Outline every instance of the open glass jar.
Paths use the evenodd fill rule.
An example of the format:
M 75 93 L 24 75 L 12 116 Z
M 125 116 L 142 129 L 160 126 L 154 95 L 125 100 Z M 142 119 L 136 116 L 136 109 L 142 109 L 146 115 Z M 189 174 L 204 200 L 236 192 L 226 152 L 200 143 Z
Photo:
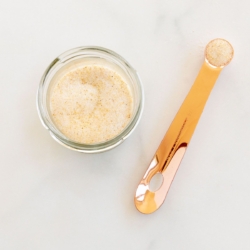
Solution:
M 39 87 L 37 98 L 37 106 L 40 119 L 45 128 L 49 130 L 50 134 L 57 142 L 70 149 L 86 153 L 93 153 L 102 152 L 111 149 L 120 144 L 132 133 L 138 123 L 142 113 L 143 107 L 143 91 L 140 79 L 136 71 L 132 68 L 130 64 L 119 55 L 112 51 L 101 47 L 79 47 L 66 52 L 57 57 L 49 66 L 46 70 L 41 80 Z M 127 124 L 116 136 L 108 140 L 96 143 L 84 144 L 73 140 L 68 137 L 59 129 L 52 116 L 51 111 L 50 102 L 51 90 L 58 80 L 61 77 L 71 71 L 83 66 L 86 65 L 102 65 L 103 67 L 107 67 L 118 73 L 127 84 L 132 96 L 132 108 L 131 115 Z

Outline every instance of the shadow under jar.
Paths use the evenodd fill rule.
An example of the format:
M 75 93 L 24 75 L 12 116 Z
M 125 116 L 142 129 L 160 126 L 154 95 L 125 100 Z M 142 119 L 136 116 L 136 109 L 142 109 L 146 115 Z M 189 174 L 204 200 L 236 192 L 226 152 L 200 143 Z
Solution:
M 86 153 L 93 153 L 102 152 L 111 149 L 120 144 L 132 133 L 138 123 L 142 113 L 143 107 L 143 92 L 142 85 L 137 73 L 130 65 L 127 61 L 113 51 L 99 47 L 81 47 L 67 51 L 60 55 L 49 65 L 42 78 L 39 87 L 37 98 L 38 113 L 42 123 L 56 141 L 70 149 Z

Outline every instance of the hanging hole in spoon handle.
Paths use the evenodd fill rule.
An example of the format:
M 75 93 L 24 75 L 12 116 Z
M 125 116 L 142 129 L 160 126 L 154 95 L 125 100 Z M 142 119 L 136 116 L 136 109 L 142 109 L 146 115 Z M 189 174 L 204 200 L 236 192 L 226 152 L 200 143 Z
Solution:
M 197 77 L 192 87 L 165 135 L 151 162 L 149 167 L 146 172 L 137 188 L 134 200 L 136 208 L 142 213 L 149 214 L 157 210 L 163 203 L 186 150 L 210 93 L 223 67 L 227 65 L 232 60 L 234 52 L 230 43 L 223 39 L 214 39 L 206 46 L 205 53 L 205 60 Z M 152 178 L 158 173 L 161 173 L 163 177 L 163 181 L 159 189 L 155 191 L 151 191 L 149 186 Z
M 152 192 L 157 192 L 155 191 L 159 190 L 163 183 L 163 176 L 162 174 L 158 172 L 158 173 L 155 174 L 151 179 L 149 185 L 149 190 Z

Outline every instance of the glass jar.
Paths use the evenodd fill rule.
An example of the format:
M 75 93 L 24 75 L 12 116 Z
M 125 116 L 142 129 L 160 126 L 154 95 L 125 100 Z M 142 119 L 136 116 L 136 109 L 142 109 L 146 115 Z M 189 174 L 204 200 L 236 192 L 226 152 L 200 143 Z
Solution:
M 86 153 L 93 153 L 102 152 L 114 148 L 120 144 L 132 133 L 139 121 L 142 113 L 144 100 L 142 84 L 137 73 L 126 60 L 116 53 L 110 50 L 100 47 L 80 47 L 67 51 L 56 58 L 49 66 L 42 77 L 38 90 L 37 101 L 37 105 L 39 117 L 43 125 L 49 132 L 53 139 L 62 145 L 70 149 Z M 118 73 L 126 82 L 128 84 L 131 91 L 133 101 L 132 114 L 126 127 L 115 137 L 107 141 L 94 144 L 84 144 L 73 141 L 65 136 L 57 127 L 52 118 L 50 111 L 49 98 L 52 85 L 59 76 L 68 72 L 82 64 L 86 63 L 95 65 L 95 64 L 107 66 Z

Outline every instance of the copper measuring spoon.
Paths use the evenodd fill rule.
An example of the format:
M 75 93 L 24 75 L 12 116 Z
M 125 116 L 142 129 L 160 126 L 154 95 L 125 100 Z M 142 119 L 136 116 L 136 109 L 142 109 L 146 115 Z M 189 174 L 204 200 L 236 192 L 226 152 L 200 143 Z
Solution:
M 137 188 L 134 200 L 136 208 L 142 213 L 149 214 L 157 210 L 163 203 L 179 166 L 201 115 L 204 107 L 211 91 L 223 67 L 230 63 L 233 57 L 234 52 L 233 48 L 229 42 L 223 39 L 218 38 L 209 42 L 205 50 L 205 60 L 195 81 L 174 119 L 155 154 L 147 170 Z M 163 179 L 162 183 L 159 189 L 155 191 L 151 191 L 149 185 L 152 178 L 159 173 L 162 175 Z

